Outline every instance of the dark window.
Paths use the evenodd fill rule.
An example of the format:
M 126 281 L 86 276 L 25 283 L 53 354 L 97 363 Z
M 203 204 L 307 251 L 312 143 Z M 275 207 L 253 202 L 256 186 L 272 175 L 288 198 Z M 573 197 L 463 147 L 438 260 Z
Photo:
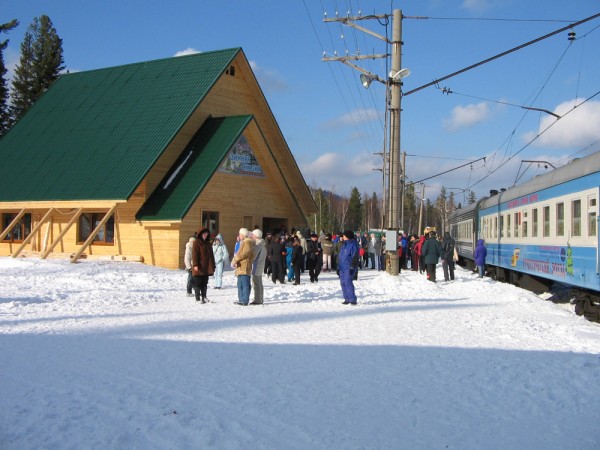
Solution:
M 545 206 L 542 211 L 543 213 L 543 237 L 549 237 L 550 235 L 550 206 Z
M 31 214 L 26 212 L 8 234 L 3 238 L 3 242 L 21 242 L 28 237 L 31 231 Z M 12 221 L 17 217 L 18 213 L 2 213 L 2 231 L 5 231 Z
M 79 230 L 78 241 L 81 243 L 85 242 L 93 231 L 103 219 L 106 213 L 83 213 L 79 219 Z M 93 240 L 93 243 L 100 244 L 105 244 L 112 245 L 114 242 L 114 218 L 112 215 L 105 224 L 101 228 Z
M 582 222 L 581 219 L 582 215 L 581 206 L 581 200 L 576 200 L 572 201 L 572 236 L 582 236 L 581 229 Z
M 561 202 L 556 205 L 556 235 L 559 236 L 564 236 L 564 203 Z
M 202 227 L 209 229 L 210 235 L 214 237 L 219 231 L 219 213 L 212 211 L 202 211 Z

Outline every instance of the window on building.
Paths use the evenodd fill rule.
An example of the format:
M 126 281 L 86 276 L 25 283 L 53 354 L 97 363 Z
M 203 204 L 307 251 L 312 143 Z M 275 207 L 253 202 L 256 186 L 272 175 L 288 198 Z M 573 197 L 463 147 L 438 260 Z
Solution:
M 214 237 L 219 231 L 219 213 L 214 211 L 202 211 L 202 227 L 208 229 L 211 236 Z
M 572 209 L 571 213 L 572 221 L 572 236 L 582 236 L 581 229 L 581 200 L 573 200 L 571 205 Z
M 597 215 L 596 206 L 597 202 L 596 198 L 589 198 L 588 221 L 588 236 L 597 236 Z
M 545 206 L 543 209 L 543 237 L 549 237 L 550 235 L 550 206 Z
M 27 238 L 31 231 L 31 214 L 26 212 L 8 234 L 3 238 L 3 242 L 21 242 Z M 0 231 L 5 231 L 8 227 L 18 215 L 17 213 L 2 213 L 2 230 Z
M 83 243 L 88 239 L 92 232 L 100 223 L 105 217 L 106 213 L 82 213 L 79 219 L 78 242 Z M 94 238 L 92 243 L 97 244 L 105 244 L 110 245 L 114 244 L 114 216 L 111 216 L 101 228 Z
M 556 205 L 556 235 L 559 236 L 564 236 L 564 203 L 561 202 Z
M 537 208 L 532 210 L 532 237 L 538 237 L 538 210 Z

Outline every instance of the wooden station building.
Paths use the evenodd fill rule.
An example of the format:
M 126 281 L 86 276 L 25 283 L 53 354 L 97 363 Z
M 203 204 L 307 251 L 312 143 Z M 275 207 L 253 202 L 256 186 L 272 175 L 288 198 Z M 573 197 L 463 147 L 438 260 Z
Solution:
M 251 230 L 256 225 L 267 231 L 305 227 L 307 215 L 316 212 L 316 205 L 242 49 L 236 48 L 62 75 L 0 141 L 0 255 L 17 257 L 26 254 L 63 256 L 75 261 L 82 257 L 98 257 L 134 260 L 168 268 L 182 268 L 185 243 L 200 227 L 208 227 L 212 234 L 221 233 L 231 253 L 240 226 Z

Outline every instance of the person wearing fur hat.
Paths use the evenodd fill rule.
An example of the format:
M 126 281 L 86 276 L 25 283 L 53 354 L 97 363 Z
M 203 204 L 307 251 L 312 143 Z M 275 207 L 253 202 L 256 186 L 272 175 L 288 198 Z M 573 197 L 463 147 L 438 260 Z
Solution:
M 192 277 L 192 254 L 193 244 L 196 239 L 196 236 L 191 236 L 185 246 L 184 261 L 185 268 L 188 274 L 187 278 L 187 282 L 186 289 L 188 298 L 189 297 L 193 296 L 192 289 L 193 289 L 192 282 L 193 278 Z
M 262 277 L 264 269 L 267 252 L 264 238 L 262 239 L 263 234 L 261 230 L 257 228 L 252 232 L 252 236 L 255 242 L 253 249 L 253 255 L 254 255 L 252 267 L 252 282 L 254 293 L 254 300 L 249 304 L 254 305 L 258 305 L 263 304 L 263 297 L 264 293 L 263 286 Z
M 353 281 L 358 270 L 359 258 L 359 245 L 352 230 L 345 230 L 342 237 L 343 242 L 338 259 L 338 266 L 340 281 L 344 298 L 343 304 L 347 305 L 348 304 L 356 305 L 357 301 Z
M 308 269 L 311 283 L 318 282 L 318 277 L 320 273 L 322 265 L 322 248 L 321 244 L 318 240 L 318 237 L 316 233 L 312 233 L 308 242 L 307 240 L 306 265 L 306 269 Z
M 238 251 L 233 258 L 231 266 L 235 269 L 235 275 L 237 276 L 238 294 L 238 302 L 234 302 L 239 305 L 248 305 L 251 289 L 252 262 L 254 257 L 253 253 L 254 241 L 251 237 L 247 228 L 241 228 L 238 235 L 240 240 L 240 246 Z
M 229 261 L 229 253 L 227 247 L 224 242 L 221 234 L 217 234 L 213 242 L 213 252 L 215 260 L 215 271 L 214 275 L 215 285 L 215 289 L 221 289 L 222 285 L 222 275 L 224 267 L 225 261 Z
M 192 253 L 192 265 L 193 284 L 196 301 L 201 301 L 204 303 L 208 302 L 207 293 L 208 278 L 214 274 L 215 268 L 215 261 L 212 246 L 209 241 L 210 234 L 208 229 L 204 228 L 197 233 L 197 237 L 193 244 Z

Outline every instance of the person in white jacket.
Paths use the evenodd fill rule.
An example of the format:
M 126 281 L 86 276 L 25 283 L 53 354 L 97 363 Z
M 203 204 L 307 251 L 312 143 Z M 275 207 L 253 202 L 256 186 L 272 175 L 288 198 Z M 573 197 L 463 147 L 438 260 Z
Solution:
M 188 274 L 186 290 L 189 297 L 193 296 L 192 289 L 192 265 L 193 267 L 192 258 L 192 252 L 193 244 L 195 240 L 195 236 L 191 236 L 185 246 L 184 261 L 185 268 Z
M 223 241 L 222 234 L 217 234 L 213 241 L 213 252 L 215 260 L 215 271 L 214 276 L 215 284 L 214 289 L 222 289 L 222 277 L 224 265 L 226 261 L 229 262 L 229 254 L 226 246 Z

